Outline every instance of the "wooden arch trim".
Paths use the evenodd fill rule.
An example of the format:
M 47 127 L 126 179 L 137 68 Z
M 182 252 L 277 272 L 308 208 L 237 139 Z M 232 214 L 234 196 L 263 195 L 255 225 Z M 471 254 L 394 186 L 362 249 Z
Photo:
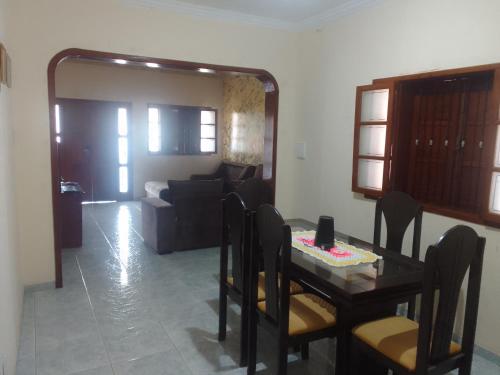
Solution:
M 69 58 L 78 58 L 112 63 L 117 59 L 122 59 L 137 64 L 156 63 L 165 68 L 179 69 L 189 71 L 197 71 L 201 68 L 209 69 L 218 72 L 228 72 L 253 75 L 264 84 L 265 94 L 265 134 L 263 171 L 264 179 L 268 181 L 272 187 L 274 200 L 276 185 L 276 169 L 277 147 L 279 91 L 277 82 L 273 75 L 266 70 L 250 68 L 191 62 L 186 61 L 148 57 L 74 48 L 70 48 L 57 53 L 50 61 L 48 67 L 48 98 L 50 122 L 50 145 L 52 180 L 52 198 L 55 265 L 55 283 L 57 288 L 63 287 L 61 252 L 61 219 L 60 196 L 60 172 L 57 154 L 57 147 L 55 129 L 55 106 L 56 102 L 55 77 L 58 64 Z

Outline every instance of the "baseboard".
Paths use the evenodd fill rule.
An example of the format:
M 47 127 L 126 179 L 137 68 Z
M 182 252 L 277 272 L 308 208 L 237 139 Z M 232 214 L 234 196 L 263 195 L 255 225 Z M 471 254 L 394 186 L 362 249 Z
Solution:
M 47 282 L 45 283 L 36 284 L 25 286 L 24 288 L 24 292 L 27 293 L 32 293 L 45 290 L 54 289 L 55 289 L 55 282 Z

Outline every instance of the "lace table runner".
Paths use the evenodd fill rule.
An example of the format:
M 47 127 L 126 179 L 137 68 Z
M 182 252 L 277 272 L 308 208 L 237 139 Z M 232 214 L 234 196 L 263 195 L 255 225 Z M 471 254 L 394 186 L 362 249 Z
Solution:
M 316 233 L 315 231 L 297 231 L 292 233 L 292 246 L 297 249 L 332 266 L 339 267 L 343 267 L 357 265 L 364 263 L 373 263 L 382 258 L 376 254 L 373 253 L 337 240 L 335 242 L 335 247 L 325 250 L 314 246 L 314 241 Z

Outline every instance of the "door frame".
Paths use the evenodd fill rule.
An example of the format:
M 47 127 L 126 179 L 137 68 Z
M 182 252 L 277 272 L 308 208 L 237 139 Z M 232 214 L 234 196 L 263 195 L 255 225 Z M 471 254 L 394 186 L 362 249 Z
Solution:
M 215 72 L 227 72 L 253 75 L 263 83 L 265 91 L 265 137 L 264 146 L 263 177 L 272 187 L 274 202 L 276 187 L 276 170 L 278 123 L 279 91 L 278 83 L 272 74 L 265 70 L 245 67 L 239 67 L 157 58 L 74 48 L 70 48 L 57 53 L 50 61 L 48 67 L 48 94 L 50 134 L 50 143 L 52 186 L 53 225 L 55 270 L 55 280 L 56 288 L 63 288 L 62 267 L 62 253 L 61 238 L 60 173 L 57 155 L 57 146 L 55 130 L 55 115 L 56 93 L 55 87 L 56 69 L 59 63 L 70 58 L 91 60 L 112 63 L 118 59 L 125 60 L 136 65 L 144 65 L 148 63 L 156 63 L 165 68 L 171 68 L 189 71 L 197 71 L 201 68 L 211 70 Z

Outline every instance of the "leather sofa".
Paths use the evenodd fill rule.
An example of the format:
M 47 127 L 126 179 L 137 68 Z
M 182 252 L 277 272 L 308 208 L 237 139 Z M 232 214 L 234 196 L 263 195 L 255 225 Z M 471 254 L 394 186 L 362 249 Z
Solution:
M 237 187 L 244 181 L 252 177 L 260 177 L 255 174 L 261 173 L 261 168 L 251 165 L 232 162 L 227 161 L 223 161 L 213 173 L 209 174 L 199 174 L 191 175 L 191 180 L 207 180 L 222 179 L 224 182 L 224 193 L 228 193 L 236 190 Z
M 223 180 L 195 180 L 179 181 L 169 180 L 167 193 L 162 198 L 142 198 L 142 216 L 143 236 L 146 243 L 161 253 L 167 253 L 173 251 L 211 247 L 220 245 L 222 215 Z

